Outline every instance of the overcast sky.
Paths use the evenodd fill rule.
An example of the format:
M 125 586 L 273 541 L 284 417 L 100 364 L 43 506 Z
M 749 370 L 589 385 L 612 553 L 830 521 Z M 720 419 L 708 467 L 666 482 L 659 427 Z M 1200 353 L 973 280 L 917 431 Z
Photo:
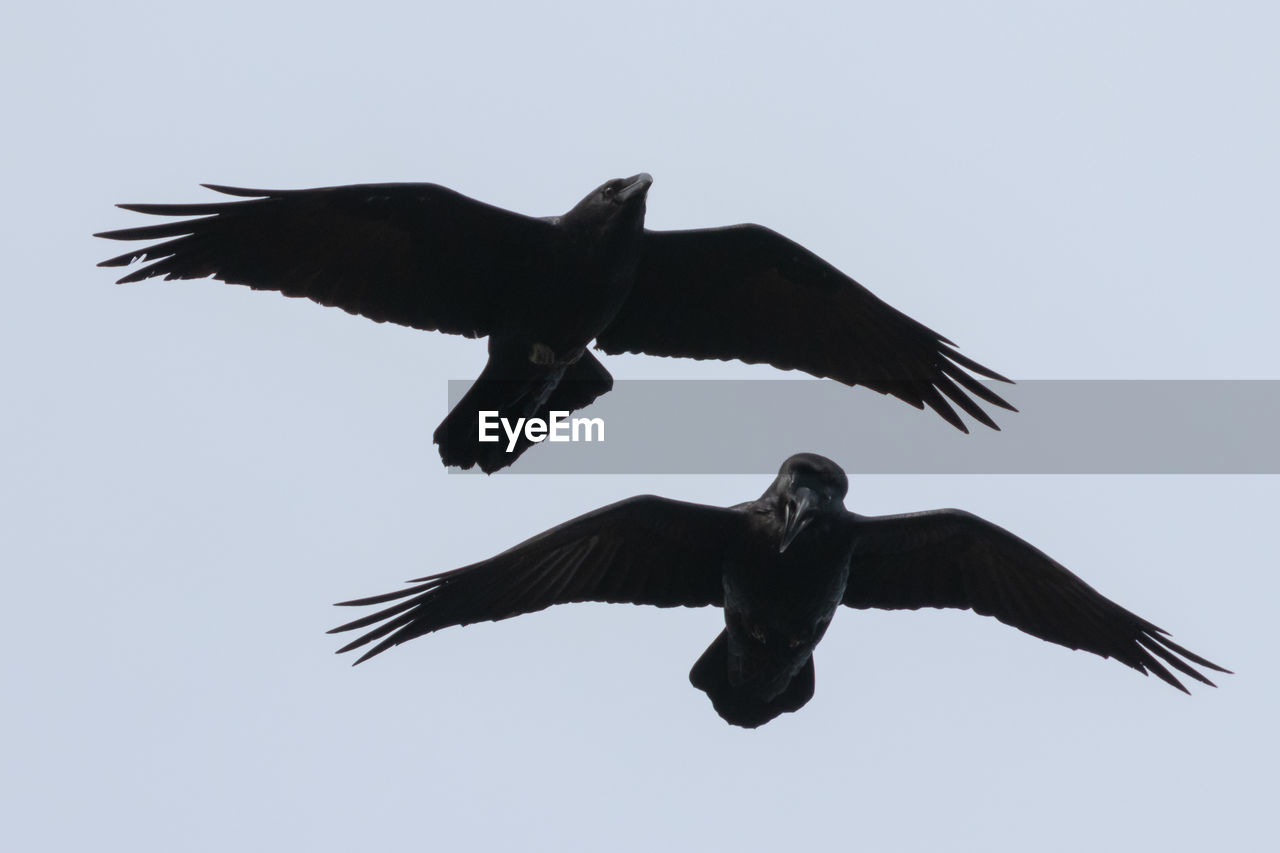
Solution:
M 3 228 L 8 299 L 0 323 L 5 416 L 0 420 L 5 724 L 0 749 L 0 829 L 12 850 L 907 850 L 1254 849 L 1274 832 L 1279 696 L 1276 631 L 1275 476 L 865 476 L 854 478 L 847 506 L 865 514 L 960 506 L 1010 528 L 1193 650 L 1238 672 L 1188 697 L 1111 661 L 1055 647 L 968 612 L 840 613 L 817 653 L 817 695 L 806 708 L 752 732 L 726 726 L 686 676 L 722 624 L 721 612 L 584 605 L 434 634 L 352 670 L 324 631 L 348 615 L 329 605 L 483 558 L 585 510 L 640 492 L 726 505 L 759 496 L 769 476 L 453 476 L 442 470 L 429 436 L 445 412 L 446 380 L 474 377 L 485 359 L 483 343 L 382 325 L 313 304 L 206 281 L 115 286 L 95 231 L 143 223 L 113 203 L 205 201 L 199 182 L 291 188 L 373 181 L 432 181 L 531 215 L 560 214 L 605 178 L 651 171 L 648 224 L 662 229 L 758 221 L 794 238 L 962 346 L 966 354 L 1017 379 L 1278 378 L 1276 236 L 1280 231 L 1277 12 L 1267 3 L 1126 3 L 664 4 L 616 15 L 599 4 L 127 3 L 45 3 L 11 12 L 0 38 L 5 124 Z M 779 378 L 769 368 L 615 356 L 604 361 L 617 378 Z M 801 433 L 775 456 L 808 449 Z

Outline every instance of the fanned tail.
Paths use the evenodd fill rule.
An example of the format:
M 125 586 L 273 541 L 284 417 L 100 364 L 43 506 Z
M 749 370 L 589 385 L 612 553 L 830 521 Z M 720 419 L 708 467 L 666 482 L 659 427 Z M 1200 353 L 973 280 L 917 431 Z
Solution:
M 497 442 L 479 441 L 479 418 L 481 412 L 497 412 L 499 417 L 514 425 L 520 419 L 539 418 L 547 420 L 551 411 L 573 412 L 586 406 L 613 387 L 612 376 L 588 350 L 570 365 L 541 365 L 531 361 L 529 348 L 491 337 L 489 360 L 477 380 L 434 432 L 433 437 L 445 465 L 468 469 L 475 466 L 490 474 L 510 465 L 533 444 L 522 432 L 509 452 L 509 439 L 500 425 L 489 432 L 498 436 Z
M 730 684 L 729 675 L 728 636 L 726 629 L 717 637 L 693 666 L 690 672 L 690 682 L 708 695 L 717 713 L 729 723 L 746 728 L 756 728 L 785 713 L 797 711 L 810 701 L 814 694 L 815 682 L 815 668 L 812 656 L 781 693 L 771 700 L 763 700 L 756 695 L 750 682 L 737 685 Z

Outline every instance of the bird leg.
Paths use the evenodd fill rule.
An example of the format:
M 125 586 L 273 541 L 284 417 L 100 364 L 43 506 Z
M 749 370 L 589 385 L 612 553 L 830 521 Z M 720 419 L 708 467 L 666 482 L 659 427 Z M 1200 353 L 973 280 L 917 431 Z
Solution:
M 581 347 L 573 349 L 565 359 L 558 358 L 556 352 L 548 345 L 534 342 L 530 347 L 528 358 L 531 363 L 540 366 L 561 366 L 568 367 L 579 361 L 585 353 L 585 348 Z
M 544 366 L 551 365 L 556 363 L 556 355 L 553 349 L 544 344 L 535 342 L 531 346 L 529 354 L 529 361 L 536 365 Z

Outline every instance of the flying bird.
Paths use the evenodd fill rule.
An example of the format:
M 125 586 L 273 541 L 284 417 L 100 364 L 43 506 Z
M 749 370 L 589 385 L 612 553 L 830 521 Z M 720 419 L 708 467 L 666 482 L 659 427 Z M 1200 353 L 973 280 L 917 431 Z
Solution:
M 338 652 L 370 646 L 356 664 L 401 643 L 446 627 L 506 619 L 559 604 L 588 601 L 673 606 L 716 606 L 724 609 L 725 628 L 691 668 L 690 682 L 708 695 L 717 713 L 732 725 L 754 728 L 805 705 L 814 694 L 814 650 L 840 605 L 858 609 L 957 608 L 992 617 L 1041 639 L 1113 659 L 1189 693 L 1169 668 L 1212 687 L 1212 682 L 1187 662 L 1220 672 L 1229 671 L 1173 643 L 1162 629 L 1110 601 L 1044 553 L 1001 527 L 962 510 L 948 509 L 887 516 L 862 516 L 844 509 L 848 481 L 843 470 L 826 457 L 805 453 L 787 458 L 774 481 L 759 499 L 724 509 L 645 495 L 614 503 L 550 529 L 494 557 L 465 567 L 413 580 L 407 589 L 340 604 L 344 606 L 392 605 L 332 630 L 330 634 L 374 627 Z
M 643 173 L 603 183 L 562 216 L 532 217 L 490 206 L 438 185 L 421 183 L 375 184 L 296 190 L 263 190 L 204 185 L 241 201 L 181 205 L 125 203 L 124 210 L 184 219 L 96 234 L 114 240 L 158 242 L 103 261 L 108 268 L 150 262 L 118 280 L 122 284 L 162 276 L 166 280 L 212 278 L 317 301 L 376 321 L 488 339 L 488 361 L 479 378 L 433 434 L 444 464 L 493 472 L 510 464 L 533 443 L 526 431 L 511 450 L 506 441 L 480 442 L 478 413 L 491 410 L 510 423 L 581 409 L 612 387 L 612 377 L 587 347 L 594 340 L 599 351 L 765 363 L 890 394 L 920 409 L 927 405 L 959 430 L 968 431 L 952 403 L 982 424 L 999 429 L 974 398 L 1011 411 L 1013 407 L 969 374 L 1010 381 L 957 352 L 952 342 L 883 302 L 862 286 L 802 246 L 766 228 L 748 224 L 698 230 L 652 231 L 643 228 L 650 175 Z

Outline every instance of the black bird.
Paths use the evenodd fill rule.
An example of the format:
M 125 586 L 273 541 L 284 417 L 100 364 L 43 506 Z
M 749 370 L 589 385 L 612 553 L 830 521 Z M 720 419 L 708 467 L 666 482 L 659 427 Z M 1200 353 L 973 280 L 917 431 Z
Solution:
M 753 728 L 806 704 L 815 691 L 813 652 L 840 604 L 859 609 L 959 608 L 991 616 L 1043 640 L 1109 657 L 1189 693 L 1168 667 L 1212 686 L 1188 661 L 1219 672 L 1229 672 L 1170 641 L 1162 629 L 1115 604 L 1039 550 L 1000 527 L 964 511 L 951 509 L 867 518 L 843 508 L 848 481 L 842 469 L 825 457 L 806 453 L 790 457 L 760 499 L 725 509 L 649 496 L 634 497 L 593 511 L 538 535 L 494 557 L 466 567 L 410 581 L 414 587 L 341 605 L 396 604 L 332 630 L 331 634 L 379 625 L 338 651 L 345 652 L 374 643 L 356 663 L 409 640 L 446 627 L 508 618 L 563 603 L 589 601 L 676 606 L 723 606 L 726 627 L 693 666 L 691 684 L 707 693 L 719 715 L 734 725 Z
M 493 472 L 511 463 L 531 442 L 525 439 L 509 453 L 506 441 L 480 443 L 476 424 L 479 411 L 496 411 L 510 422 L 580 409 L 611 388 L 612 377 L 586 347 L 594 340 L 601 351 L 765 363 L 891 394 L 919 409 L 927 405 L 960 430 L 969 431 L 949 401 L 991 429 L 999 428 L 973 397 L 1012 411 L 1011 406 L 965 371 L 1010 381 L 958 353 L 951 342 L 893 308 L 802 246 L 760 225 L 663 232 L 644 229 L 646 198 L 652 179 L 645 173 L 606 182 L 562 216 L 536 218 L 496 208 L 433 184 L 381 184 L 298 190 L 260 190 L 204 185 L 245 201 L 182 205 L 120 204 L 139 213 L 197 218 L 96 234 L 114 240 L 163 240 L 100 263 L 107 267 L 152 262 L 118 280 L 213 278 L 305 298 L 383 322 L 489 339 L 489 361 L 473 387 L 433 434 L 445 464 Z

